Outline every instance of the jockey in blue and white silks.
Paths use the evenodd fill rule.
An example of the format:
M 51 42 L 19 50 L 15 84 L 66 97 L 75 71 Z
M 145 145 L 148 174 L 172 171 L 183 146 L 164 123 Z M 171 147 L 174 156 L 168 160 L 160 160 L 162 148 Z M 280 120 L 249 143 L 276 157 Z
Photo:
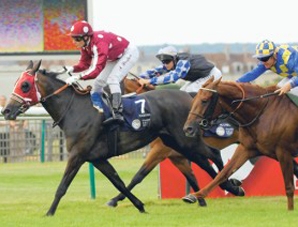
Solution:
M 221 77 L 222 75 L 221 71 L 212 63 L 206 59 L 203 55 L 198 54 L 178 53 L 175 47 L 171 46 L 167 46 L 160 49 L 156 56 L 163 64 L 151 69 L 150 69 L 140 74 L 141 79 L 138 81 L 142 85 L 148 85 L 146 84 L 158 85 L 167 84 L 175 82 L 179 79 L 183 79 L 187 82 L 182 86 L 180 90 L 188 92 L 197 92 L 206 81 L 213 75 L 217 79 Z

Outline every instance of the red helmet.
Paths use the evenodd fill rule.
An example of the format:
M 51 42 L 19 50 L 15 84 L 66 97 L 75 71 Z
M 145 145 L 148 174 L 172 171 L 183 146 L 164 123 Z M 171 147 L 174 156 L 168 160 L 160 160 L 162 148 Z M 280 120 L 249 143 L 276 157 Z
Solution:
M 87 36 L 91 36 L 93 34 L 93 30 L 91 26 L 88 22 L 84 21 L 79 21 L 75 23 L 74 23 L 72 27 L 71 26 L 71 31 L 70 35 L 74 37 L 81 37 L 87 35 Z

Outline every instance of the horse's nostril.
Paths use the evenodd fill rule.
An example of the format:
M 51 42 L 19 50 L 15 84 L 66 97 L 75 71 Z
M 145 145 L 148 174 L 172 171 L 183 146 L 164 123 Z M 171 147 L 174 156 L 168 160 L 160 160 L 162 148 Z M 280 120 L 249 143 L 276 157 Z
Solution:
M 184 128 L 184 132 L 189 134 L 193 132 L 193 127 L 189 126 Z
M 6 108 L 1 110 L 2 115 L 8 114 L 10 112 L 9 109 Z

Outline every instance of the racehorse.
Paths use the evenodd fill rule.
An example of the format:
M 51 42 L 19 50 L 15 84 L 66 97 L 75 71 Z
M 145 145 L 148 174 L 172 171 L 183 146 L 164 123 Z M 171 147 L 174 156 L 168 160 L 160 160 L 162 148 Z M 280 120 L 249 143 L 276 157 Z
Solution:
M 107 159 L 136 150 L 143 147 L 151 142 L 158 137 L 162 140 L 164 144 L 181 153 L 191 161 L 197 164 L 215 178 L 216 173 L 207 159 L 212 160 L 216 165 L 218 169 L 223 169 L 223 163 L 221 157 L 213 153 L 200 138 L 192 138 L 186 137 L 183 131 L 183 126 L 190 110 L 192 99 L 190 95 L 185 92 L 177 90 L 166 91 L 162 90 L 152 92 L 148 92 L 138 95 L 138 102 L 142 111 L 148 106 L 151 114 L 150 122 L 143 131 L 122 130 L 124 126 L 119 126 L 118 135 L 116 143 L 116 153 L 109 147 L 109 135 L 110 127 L 102 124 L 105 118 L 105 113 L 100 113 L 93 107 L 89 93 L 83 93 L 74 86 L 69 86 L 63 81 L 56 77 L 60 74 L 39 69 L 41 65 L 41 60 L 34 64 L 32 60 L 16 82 L 10 99 L 6 106 L 1 111 L 6 120 L 15 120 L 19 114 L 23 113 L 28 110 L 31 106 L 41 103 L 54 121 L 54 125 L 58 125 L 63 130 L 66 140 L 67 148 L 69 155 L 65 171 L 55 194 L 54 200 L 46 214 L 50 216 L 54 215 L 61 200 L 82 165 L 86 162 L 92 163 L 120 192 L 124 194 L 141 213 L 145 212 L 144 204 L 127 189 L 117 172 Z M 238 196 L 243 196 L 244 192 L 241 187 L 233 185 L 229 180 L 220 185 L 224 189 Z
M 127 186 L 128 189 L 132 190 L 137 184 L 141 183 L 146 176 L 161 162 L 167 158 L 176 166 L 185 177 L 191 187 L 194 191 L 198 191 L 199 189 L 198 183 L 196 178 L 191 167 L 189 160 L 179 153 L 169 147 L 165 146 L 160 138 L 158 138 L 150 143 L 150 150 L 144 162 L 129 184 Z M 230 145 L 238 142 L 238 127 L 235 127 L 233 134 L 229 137 L 223 138 L 207 136 L 203 135 L 203 139 L 205 143 L 209 146 L 213 147 L 220 150 Z M 138 82 L 139 77 L 132 75 L 134 77 L 132 78 L 125 77 L 122 83 L 122 89 L 124 94 L 135 92 L 138 94 L 140 94 L 148 91 L 155 90 L 155 86 L 151 85 L 147 86 L 141 86 Z M 113 198 L 107 203 L 109 206 L 116 207 L 119 201 L 126 199 L 124 195 L 120 193 L 120 194 Z M 199 197 L 198 202 L 198 206 L 207 206 L 205 199 Z M 242 183 L 234 181 L 233 184 L 239 185 Z M 214 149 L 213 152 L 219 152 Z M 236 180 L 235 178 L 230 180 Z
M 247 83 L 224 82 L 219 79 L 214 81 L 214 78 L 210 78 L 199 91 L 194 99 L 192 107 L 184 127 L 184 131 L 188 134 L 196 135 L 192 132 L 199 130 L 199 126 L 204 129 L 204 125 L 210 124 L 214 121 L 219 121 L 225 118 L 229 118 L 239 124 L 239 141 L 240 143 L 230 161 L 209 184 L 197 192 L 189 195 L 183 198 L 184 201 L 193 203 L 197 198 L 204 198 L 218 185 L 223 182 L 245 163 L 248 159 L 262 155 L 275 159 L 279 162 L 283 175 L 287 200 L 287 206 L 288 210 L 294 210 L 294 186 L 293 173 L 297 171 L 297 166 L 293 166 L 293 157 L 297 156 L 298 142 L 298 107 L 285 95 L 279 96 L 274 92 L 277 88 L 276 86 L 264 87 Z

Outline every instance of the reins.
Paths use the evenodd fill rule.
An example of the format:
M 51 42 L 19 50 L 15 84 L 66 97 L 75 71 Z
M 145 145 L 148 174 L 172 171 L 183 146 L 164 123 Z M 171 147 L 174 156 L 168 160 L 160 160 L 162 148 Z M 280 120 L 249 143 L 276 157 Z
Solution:
M 68 84 L 66 84 L 64 85 L 55 91 L 51 94 L 44 97 L 41 97 L 40 102 L 44 102 L 49 98 L 53 96 L 58 94 L 64 90 L 68 87 Z
M 235 100 L 231 103 L 241 102 L 242 103 L 246 101 L 256 100 L 258 99 L 267 98 L 271 96 L 274 96 L 279 94 L 275 92 L 270 92 L 272 93 L 267 93 L 262 95 L 250 97 L 242 99 Z M 233 121 L 237 122 L 237 124 L 241 127 L 246 127 L 252 125 L 260 116 L 264 110 L 267 106 L 269 102 L 269 100 L 268 98 L 266 102 L 265 104 L 260 110 L 256 116 L 248 123 L 246 124 L 241 124 L 236 120 L 233 118 L 232 117 Z
M 237 102 L 240 102 L 249 101 L 257 99 L 264 98 L 277 95 L 280 93 L 274 92 L 270 93 L 269 93 L 257 96 L 250 97 L 242 99 L 239 99 L 232 101 L 232 105 L 233 104 Z
M 59 120 L 53 122 L 52 126 L 53 128 L 59 124 L 65 116 L 70 108 L 73 102 L 75 95 L 75 93 L 73 93 L 70 100 L 67 105 L 60 117 Z M 70 86 L 67 83 L 52 93 L 44 97 L 42 97 L 40 98 L 40 102 L 44 102 L 49 98 L 53 96 L 58 94 L 63 91 Z M 87 89 L 83 89 L 81 85 L 77 83 L 76 86 L 71 85 L 74 88 L 75 92 L 81 95 L 89 94 L 92 88 L 91 86 L 88 86 Z M 36 79 L 37 85 L 38 83 L 38 79 Z M 76 88 L 79 87 L 80 89 Z
M 237 121 L 233 116 L 240 108 L 246 100 L 247 101 L 254 100 L 268 97 L 273 96 L 279 94 L 274 92 L 270 93 L 267 93 L 263 95 L 256 96 L 245 98 L 245 91 L 239 83 L 234 82 L 235 86 L 239 88 L 242 93 L 242 99 L 237 99 L 232 101 L 231 104 L 239 103 L 236 108 L 232 111 L 230 112 L 225 109 L 222 105 L 220 100 L 218 101 L 223 113 L 219 115 L 216 119 L 210 120 L 207 119 L 211 119 L 211 111 L 213 114 L 214 106 L 212 107 L 209 106 L 215 102 L 213 101 L 218 99 L 218 91 L 213 89 L 205 88 L 200 88 L 200 89 L 208 91 L 215 93 L 216 97 L 211 100 L 213 100 L 209 105 L 203 116 L 200 114 L 193 112 L 189 113 L 197 116 L 201 118 L 200 125 L 202 127 L 206 129 L 208 125 L 212 126 L 215 122 L 222 121 L 229 118 L 236 124 L 240 127 L 246 127 L 252 125 L 260 116 L 268 104 L 269 103 L 269 99 L 267 99 L 267 101 L 254 118 L 249 122 L 245 124 L 242 124 Z
M 234 114 L 240 105 L 241 105 L 246 101 L 254 100 L 269 97 L 277 94 L 279 93 L 267 93 L 262 95 L 245 98 L 233 100 L 231 103 L 232 104 L 239 102 L 241 102 L 240 103 L 236 109 L 232 112 L 228 113 L 231 115 L 226 118 L 230 117 L 231 120 L 238 124 L 239 127 L 247 127 L 253 124 L 260 116 L 264 110 L 267 106 L 269 102 L 269 99 L 267 99 L 267 101 L 263 107 L 260 110 L 254 118 L 249 122 L 245 124 L 242 124 L 240 123 L 234 118 L 233 117 Z M 235 81 L 236 86 L 239 88 L 241 88 L 241 91 L 244 92 L 244 91 L 242 87 L 237 83 Z M 245 97 L 245 95 L 242 96 Z M 242 93 L 244 94 L 246 93 Z
M 75 93 L 73 93 L 70 101 L 67 106 L 64 110 L 62 114 L 59 119 L 59 120 L 53 122 L 52 126 L 53 128 L 59 124 L 64 117 L 68 111 L 74 99 Z

